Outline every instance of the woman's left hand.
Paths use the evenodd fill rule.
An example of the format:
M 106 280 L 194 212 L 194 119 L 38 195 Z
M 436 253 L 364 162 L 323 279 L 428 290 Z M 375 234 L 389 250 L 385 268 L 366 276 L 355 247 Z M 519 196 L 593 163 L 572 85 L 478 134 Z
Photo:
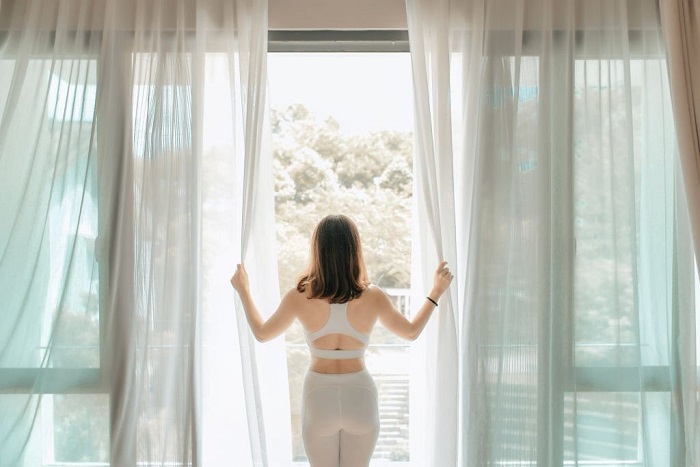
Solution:
M 434 283 L 433 288 L 429 294 L 431 299 L 436 300 L 446 291 L 454 277 L 447 265 L 447 261 L 441 261 L 438 266 L 434 274 Z
M 239 295 L 249 291 L 249 280 L 247 272 L 243 264 L 237 264 L 237 268 L 235 274 L 231 277 L 230 281 L 233 287 L 239 294 Z

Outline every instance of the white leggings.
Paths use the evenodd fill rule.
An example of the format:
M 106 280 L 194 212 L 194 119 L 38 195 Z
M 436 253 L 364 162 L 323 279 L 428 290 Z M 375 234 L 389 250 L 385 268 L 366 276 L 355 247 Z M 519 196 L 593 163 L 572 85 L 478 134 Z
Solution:
M 302 432 L 304 444 L 311 467 L 367 467 L 372 456 L 379 432 L 378 402 L 376 385 L 368 371 L 365 369 L 358 372 L 342 374 L 325 374 L 308 371 L 304 380 L 302 406 Z

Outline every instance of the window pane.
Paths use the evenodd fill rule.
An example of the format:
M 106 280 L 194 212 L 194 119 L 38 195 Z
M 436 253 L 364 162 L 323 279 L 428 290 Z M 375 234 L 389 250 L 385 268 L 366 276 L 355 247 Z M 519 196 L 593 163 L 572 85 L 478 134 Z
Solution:
M 283 292 L 295 286 L 295 280 L 305 266 L 313 227 L 325 214 L 340 213 L 348 215 L 357 223 L 362 237 L 365 259 L 372 281 L 385 289 L 400 309 L 408 312 L 408 289 L 410 285 L 412 166 L 412 101 L 410 59 L 408 54 L 362 53 L 281 53 L 269 55 L 269 79 L 275 164 L 276 206 L 280 288 Z M 408 461 L 408 348 L 406 343 L 379 327 L 374 330 L 366 358 L 366 363 L 378 386 L 381 430 L 374 457 L 396 461 Z M 301 436 L 301 389 L 309 358 L 301 326 L 297 324 L 287 334 L 294 461 L 305 461 L 305 456 Z
M 576 242 L 575 278 L 575 332 L 577 365 L 592 366 L 668 365 L 667 330 L 672 308 L 672 282 L 674 223 L 673 178 L 674 134 L 664 62 L 660 60 L 631 60 L 628 67 L 624 60 L 578 60 L 575 65 L 574 114 L 574 170 L 575 184 L 574 227 Z
M 1 394 L 0 399 L 0 434 L 5 442 L 2 446 L 9 451 L 4 453 L 3 459 L 18 460 L 17 465 L 36 466 L 62 466 L 68 464 L 83 467 L 108 465 L 110 436 L 109 431 L 109 396 L 104 394 L 29 395 L 24 394 Z M 21 451 L 23 456 L 14 458 Z
M 0 248 L 3 252 L 3 263 L 0 272 L 0 291 L 3 312 L 0 316 L 0 342 L 4 343 L 0 367 L 18 368 L 55 367 L 99 367 L 99 278 L 95 249 L 97 234 L 97 183 L 95 171 L 96 158 L 93 122 L 96 94 L 96 60 L 45 60 L 35 59 L 28 62 L 14 115 L 9 124 L 0 173 L 0 218 L 13 220 L 0 227 Z M 9 84 L 14 72 L 14 60 L 2 60 L 0 64 L 0 84 Z M 7 111 L 6 95 L 0 96 L 0 113 Z M 47 347 L 50 342 L 52 351 L 47 355 Z
M 73 395 L 61 395 L 47 396 L 45 403 L 49 411 L 54 412 L 45 415 L 46 421 L 53 419 L 53 450 L 55 462 L 82 463 L 109 462 L 109 398 L 107 394 L 77 394 Z
M 565 463 L 574 465 L 638 466 L 663 464 L 668 462 L 670 450 L 669 440 L 670 426 L 670 395 L 666 393 L 627 393 L 580 392 L 576 394 L 569 393 L 565 395 L 564 452 Z M 645 427 L 647 433 L 653 433 L 654 443 L 644 443 Z M 644 417 L 643 410 L 648 411 Z

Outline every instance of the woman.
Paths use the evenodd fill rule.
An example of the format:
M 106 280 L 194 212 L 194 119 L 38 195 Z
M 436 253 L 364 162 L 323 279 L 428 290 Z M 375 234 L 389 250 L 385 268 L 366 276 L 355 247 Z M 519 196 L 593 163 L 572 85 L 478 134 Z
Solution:
M 365 368 L 364 355 L 373 326 L 378 319 L 386 328 L 402 338 L 413 340 L 419 336 L 453 277 L 445 262 L 441 262 L 435 272 L 433 287 L 413 319 L 409 320 L 398 311 L 380 288 L 370 283 L 366 273 L 358 229 L 347 216 L 331 215 L 322 219 L 316 227 L 312 237 L 309 266 L 294 288 L 285 295 L 275 313 L 266 321 L 261 317 L 250 294 L 248 276 L 244 266 L 239 264 L 231 282 L 241 299 L 250 326 L 255 337 L 262 342 L 275 338 L 287 329 L 296 318 L 304 328 L 312 359 L 304 381 L 302 411 L 303 424 L 302 431 L 306 452 L 312 467 L 359 467 L 369 465 L 379 432 L 377 390 L 372 378 Z

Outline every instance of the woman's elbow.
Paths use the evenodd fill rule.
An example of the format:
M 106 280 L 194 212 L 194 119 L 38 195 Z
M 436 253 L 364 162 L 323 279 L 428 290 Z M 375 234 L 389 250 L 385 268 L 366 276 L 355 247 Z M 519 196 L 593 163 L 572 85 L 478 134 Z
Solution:
M 415 341 L 420 335 L 422 330 L 420 329 L 410 329 L 407 334 L 404 336 L 406 340 L 413 341 Z
M 265 343 L 271 340 L 273 338 L 269 334 L 261 331 L 257 331 L 259 332 L 253 332 L 253 334 L 256 340 L 261 343 Z

